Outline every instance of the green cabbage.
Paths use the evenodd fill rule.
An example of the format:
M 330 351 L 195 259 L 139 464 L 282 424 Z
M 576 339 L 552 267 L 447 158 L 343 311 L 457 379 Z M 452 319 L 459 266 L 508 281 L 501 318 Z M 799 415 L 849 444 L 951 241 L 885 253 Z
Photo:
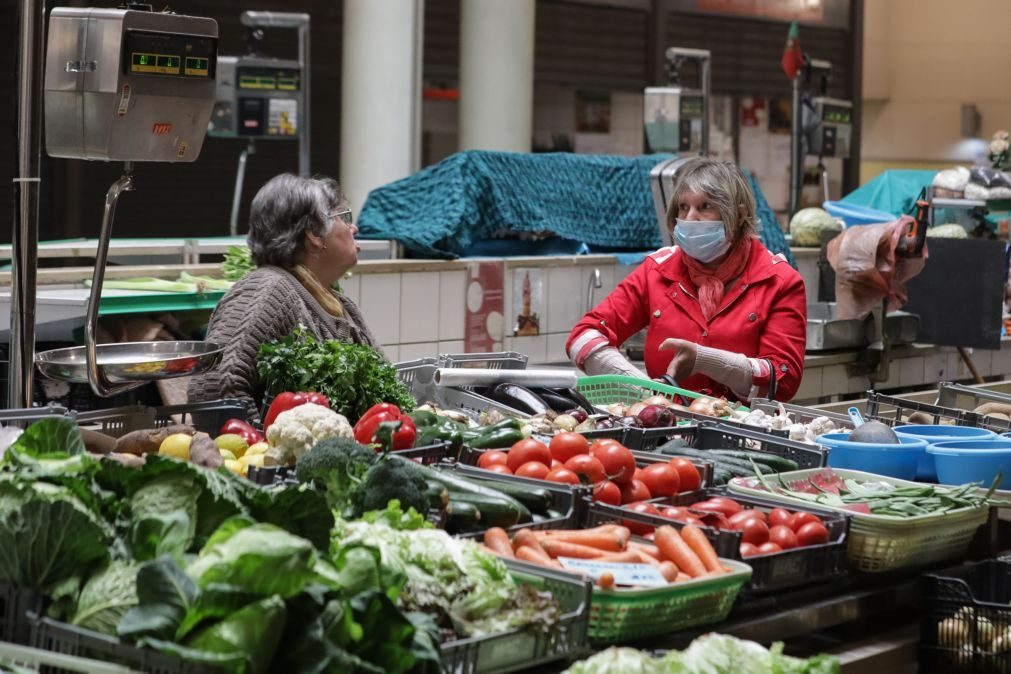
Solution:
M 943 224 L 932 227 L 927 230 L 927 237 L 936 238 L 943 238 L 964 239 L 968 238 L 965 228 L 958 224 Z
M 817 247 L 822 244 L 822 231 L 841 231 L 841 225 L 826 211 L 820 208 L 806 208 L 797 212 L 790 221 L 790 232 L 793 238 L 794 245 L 805 247 Z

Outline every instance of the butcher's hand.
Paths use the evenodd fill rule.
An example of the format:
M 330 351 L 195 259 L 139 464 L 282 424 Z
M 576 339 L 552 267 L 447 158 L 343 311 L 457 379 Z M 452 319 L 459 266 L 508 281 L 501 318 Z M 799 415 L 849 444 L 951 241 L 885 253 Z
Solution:
M 696 343 L 683 339 L 669 338 L 660 343 L 659 350 L 677 350 L 667 369 L 667 373 L 679 382 L 694 374 L 698 350 Z

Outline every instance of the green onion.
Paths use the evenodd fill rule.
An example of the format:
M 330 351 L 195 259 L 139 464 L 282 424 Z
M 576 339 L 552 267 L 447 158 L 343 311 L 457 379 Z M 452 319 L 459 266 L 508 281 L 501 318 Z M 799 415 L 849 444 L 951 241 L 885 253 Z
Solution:
M 175 292 L 192 293 L 197 292 L 196 284 L 177 281 L 171 281 L 150 277 L 138 277 L 124 280 L 106 280 L 103 285 L 103 289 L 116 289 L 140 291 Z M 84 282 L 88 288 L 92 285 L 90 279 Z

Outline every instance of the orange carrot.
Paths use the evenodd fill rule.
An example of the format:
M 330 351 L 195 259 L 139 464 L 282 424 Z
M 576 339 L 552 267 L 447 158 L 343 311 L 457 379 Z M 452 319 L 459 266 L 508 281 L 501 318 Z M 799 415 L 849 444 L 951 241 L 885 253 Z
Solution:
M 647 544 L 630 541 L 628 544 L 628 548 L 636 551 L 643 555 L 651 557 L 658 561 L 660 557 L 660 553 L 656 546 Z
M 521 529 L 513 535 L 512 543 L 514 550 L 524 545 L 532 547 L 540 548 L 540 543 L 538 538 L 532 530 L 528 529 Z
M 675 582 L 683 582 L 687 581 L 692 580 L 691 576 L 683 572 L 679 572 L 676 577 Z
M 597 580 L 597 584 L 600 588 L 605 589 L 610 589 L 614 588 L 615 584 L 615 579 L 613 575 L 609 572 L 604 572 L 599 576 Z
M 660 562 L 657 568 L 666 580 L 670 583 L 678 581 L 679 571 L 676 565 L 673 562 L 669 561 Z
M 713 547 L 702 531 L 697 527 L 693 525 L 687 525 L 682 529 L 681 534 L 683 539 L 699 557 L 705 566 L 707 571 L 719 574 L 725 573 L 724 568 L 720 561 L 718 556 Z
M 566 542 L 596 548 L 602 551 L 611 552 L 620 552 L 626 549 L 628 541 L 628 536 L 617 530 L 612 529 L 608 530 L 591 529 L 580 531 L 559 531 L 545 532 L 543 536 L 539 536 L 543 542 L 548 540 L 562 542 Z
M 484 532 L 484 541 L 485 545 L 493 550 L 499 557 L 515 558 L 512 545 L 507 534 L 503 528 L 499 527 L 491 527 Z
M 665 525 L 655 529 L 655 543 L 665 559 L 673 561 L 679 569 L 692 577 L 698 577 L 706 574 L 706 567 L 695 552 L 682 538 L 675 528 Z
M 646 563 L 642 560 L 642 556 L 639 552 L 631 550 L 625 550 L 627 551 L 617 553 L 605 554 L 597 558 L 597 561 L 608 562 L 631 563 Z
M 548 555 L 554 558 L 561 556 L 568 557 L 588 559 L 595 559 L 607 553 L 598 548 L 571 542 L 564 540 L 557 540 L 553 537 L 541 539 L 541 545 Z
M 544 566 L 556 568 L 561 568 L 561 564 L 548 556 L 542 551 L 533 548 L 528 546 L 520 546 L 515 552 L 516 558 L 525 561 Z

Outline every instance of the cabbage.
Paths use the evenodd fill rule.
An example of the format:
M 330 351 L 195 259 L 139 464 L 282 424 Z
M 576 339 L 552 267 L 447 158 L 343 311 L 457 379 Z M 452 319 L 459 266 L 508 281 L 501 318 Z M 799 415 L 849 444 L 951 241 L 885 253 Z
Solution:
M 806 208 L 797 212 L 790 221 L 790 231 L 793 237 L 793 243 L 798 246 L 805 246 L 816 247 L 821 245 L 822 241 L 821 232 L 826 231 L 841 231 L 842 227 L 828 212 L 820 208 Z
M 927 237 L 936 238 L 943 238 L 964 239 L 968 238 L 964 227 L 958 224 L 944 224 L 932 227 L 927 230 Z

